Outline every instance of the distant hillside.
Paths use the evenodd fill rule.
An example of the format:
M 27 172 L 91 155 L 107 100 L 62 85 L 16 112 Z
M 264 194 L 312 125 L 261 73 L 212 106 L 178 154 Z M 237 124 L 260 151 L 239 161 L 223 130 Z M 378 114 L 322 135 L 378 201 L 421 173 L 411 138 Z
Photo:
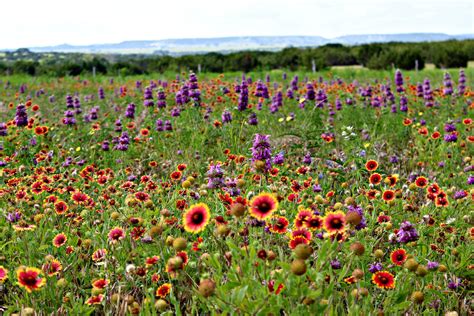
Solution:
M 218 52 L 225 53 L 246 50 L 256 50 L 277 51 L 287 47 L 315 47 L 331 43 L 338 43 L 346 45 L 353 45 L 380 42 L 378 43 L 395 42 L 418 42 L 441 41 L 452 39 L 462 40 L 465 39 L 474 39 L 474 34 L 450 35 L 439 33 L 412 33 L 408 34 L 384 34 L 350 35 L 338 37 L 330 39 L 317 36 L 260 36 L 238 37 L 207 38 L 187 39 L 175 39 L 140 41 L 127 41 L 119 43 L 107 44 L 97 44 L 80 46 L 76 46 L 65 44 L 56 46 L 38 47 L 34 47 L 28 48 L 34 52 L 94 53 L 121 54 L 146 54 L 179 55 L 194 53 Z

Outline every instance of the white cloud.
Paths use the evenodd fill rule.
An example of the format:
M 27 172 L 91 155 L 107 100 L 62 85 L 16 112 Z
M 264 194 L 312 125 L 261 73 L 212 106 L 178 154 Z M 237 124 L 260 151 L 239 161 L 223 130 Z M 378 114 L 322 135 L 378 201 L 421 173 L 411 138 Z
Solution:
M 474 6 L 472 0 L 330 0 L 243 0 L 237 1 L 197 0 L 160 1 L 154 0 L 106 0 L 61 1 L 57 0 L 23 0 L 21 1 L 3 1 L 0 5 L 0 48 L 12 48 L 30 46 L 45 46 L 65 43 L 76 44 L 110 43 L 128 40 L 152 40 L 170 38 L 181 38 L 260 35 L 318 35 L 328 37 L 351 34 L 427 32 L 441 32 L 451 34 L 474 33 Z

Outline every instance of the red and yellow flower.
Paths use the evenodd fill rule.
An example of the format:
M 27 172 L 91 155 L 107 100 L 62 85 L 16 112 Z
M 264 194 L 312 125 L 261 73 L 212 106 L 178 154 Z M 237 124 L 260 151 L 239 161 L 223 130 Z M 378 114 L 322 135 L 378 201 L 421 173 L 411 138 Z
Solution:
M 392 263 L 398 266 L 401 266 L 407 259 L 407 254 L 405 250 L 403 249 L 397 249 L 392 252 L 390 256 Z
M 41 270 L 33 267 L 28 267 L 22 266 L 17 269 L 16 273 L 17 277 L 17 284 L 21 287 L 25 289 L 29 293 L 38 290 L 46 284 L 46 279 L 43 277 L 41 277 Z
M 191 206 L 183 215 L 183 224 L 184 228 L 187 232 L 194 233 L 198 233 L 204 230 L 209 222 L 210 218 L 210 212 L 209 208 L 206 204 L 202 203 L 198 203 Z
M 156 296 L 162 298 L 162 299 L 166 298 L 166 297 L 170 292 L 172 287 L 170 283 L 166 283 L 162 285 L 156 290 Z
M 67 241 L 67 236 L 63 233 L 58 233 L 53 239 L 53 245 L 58 248 L 64 245 Z
M 261 193 L 253 198 L 250 202 L 249 208 L 249 212 L 251 216 L 260 220 L 264 220 L 272 215 L 278 208 L 278 201 L 274 195 L 269 193 Z
M 5 281 L 8 277 L 8 270 L 2 266 L 0 266 L 0 284 L 5 282 Z
M 326 231 L 331 234 L 337 233 L 341 233 L 345 231 L 345 216 L 344 212 L 340 211 L 334 211 L 336 212 L 331 212 L 327 213 L 323 219 L 323 226 Z
M 380 288 L 385 289 L 391 289 L 395 288 L 395 280 L 394 275 L 387 271 L 378 271 L 372 275 L 372 280 L 375 285 Z

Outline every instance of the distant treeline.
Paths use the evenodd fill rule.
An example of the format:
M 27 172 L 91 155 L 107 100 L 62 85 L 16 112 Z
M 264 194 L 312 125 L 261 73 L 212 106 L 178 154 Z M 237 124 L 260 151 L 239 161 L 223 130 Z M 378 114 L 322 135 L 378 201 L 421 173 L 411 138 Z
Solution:
M 0 57 L 0 74 L 18 74 L 64 76 L 73 76 L 92 73 L 94 68 L 97 74 L 126 75 L 136 75 L 172 71 L 177 72 L 190 70 L 208 72 L 221 73 L 231 71 L 265 71 L 275 69 L 283 69 L 293 71 L 300 71 L 322 70 L 332 66 L 355 65 L 361 65 L 371 69 L 390 69 L 394 67 L 408 70 L 417 68 L 422 70 L 426 63 L 433 63 L 439 68 L 451 68 L 466 67 L 469 60 L 474 60 L 474 40 L 424 43 L 377 43 L 354 46 L 346 46 L 339 44 L 330 44 L 313 48 L 288 48 L 276 52 L 254 51 L 245 51 L 226 54 L 216 53 L 185 55 L 177 57 L 150 55 L 113 55 L 66 53 L 33 53 L 26 49 L 3 53 Z

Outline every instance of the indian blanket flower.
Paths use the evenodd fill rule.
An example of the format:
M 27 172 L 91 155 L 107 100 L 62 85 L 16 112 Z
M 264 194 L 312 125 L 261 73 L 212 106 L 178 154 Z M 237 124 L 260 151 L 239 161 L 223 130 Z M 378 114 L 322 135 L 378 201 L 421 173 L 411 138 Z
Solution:
M 373 160 L 370 160 L 366 162 L 365 166 L 367 170 L 372 172 L 373 171 L 377 170 L 378 166 L 378 165 L 377 161 Z
M 88 305 L 97 305 L 101 304 L 104 298 L 104 295 L 102 294 L 97 294 L 99 295 L 92 296 L 88 299 L 87 299 L 85 303 Z
M 403 264 L 407 259 L 407 254 L 405 250 L 403 249 L 397 249 L 392 252 L 390 256 L 391 262 L 396 265 L 399 266 L 403 265 Z
M 170 283 L 166 283 L 162 285 L 156 290 L 156 291 L 155 295 L 163 299 L 167 297 L 170 292 L 172 287 Z
M 288 229 L 289 222 L 285 217 L 281 216 L 274 216 L 274 222 L 271 224 L 270 224 L 269 228 L 271 232 L 279 234 L 283 234 L 287 232 L 287 227 Z
M 323 221 L 323 226 L 326 231 L 331 234 L 340 233 L 344 232 L 345 230 L 345 216 L 344 212 L 340 211 L 336 211 L 334 212 L 329 212 L 324 216 Z
M 16 273 L 17 277 L 17 284 L 21 287 L 25 289 L 29 293 L 33 292 L 31 291 L 36 291 L 40 289 L 46 284 L 46 279 L 43 277 L 41 277 L 41 270 L 33 267 L 22 266 L 17 269 Z
M 5 281 L 8 277 L 8 271 L 5 267 L 1 266 L 0 267 L 0 284 L 5 282 Z
M 404 221 L 400 226 L 399 230 L 396 234 L 396 240 L 401 243 L 407 243 L 409 242 L 418 240 L 419 236 L 418 233 L 413 225 L 408 221 Z
M 97 249 L 92 255 L 92 260 L 95 262 L 101 261 L 101 260 L 105 259 L 106 253 L 107 255 L 107 250 L 105 249 Z
M 385 289 L 391 289 L 395 288 L 395 279 L 393 274 L 387 271 L 376 271 L 372 276 L 372 281 L 378 288 Z
M 209 222 L 210 218 L 210 212 L 209 208 L 206 204 L 202 203 L 198 203 L 190 206 L 188 210 L 187 209 L 183 215 L 183 224 L 184 228 L 187 232 L 194 233 L 198 233 L 204 230 Z
M 42 266 L 42 270 L 49 276 L 51 276 L 59 274 L 60 271 L 62 271 L 62 265 L 59 260 L 53 258 L 53 259 L 50 260 Z
M 261 193 L 252 199 L 249 204 L 249 212 L 251 216 L 259 220 L 264 220 L 271 216 L 273 212 L 277 210 L 279 205 L 278 201 L 274 195 L 269 193 Z
M 92 282 L 92 287 L 96 289 L 103 289 L 107 287 L 110 282 L 108 279 L 98 279 Z
M 66 243 L 67 239 L 67 236 L 63 233 L 58 233 L 53 239 L 53 245 L 58 248 L 62 246 Z
M 251 149 L 252 153 L 252 161 L 257 168 L 258 169 L 263 169 L 265 172 L 271 169 L 272 153 L 271 147 L 269 141 L 269 135 L 256 134 L 254 139 L 253 146 Z M 259 162 L 263 163 L 263 166 L 258 166 Z
M 123 229 L 119 227 L 115 227 L 109 231 L 108 238 L 111 243 L 116 243 L 121 240 L 124 239 L 125 235 L 125 233 Z

